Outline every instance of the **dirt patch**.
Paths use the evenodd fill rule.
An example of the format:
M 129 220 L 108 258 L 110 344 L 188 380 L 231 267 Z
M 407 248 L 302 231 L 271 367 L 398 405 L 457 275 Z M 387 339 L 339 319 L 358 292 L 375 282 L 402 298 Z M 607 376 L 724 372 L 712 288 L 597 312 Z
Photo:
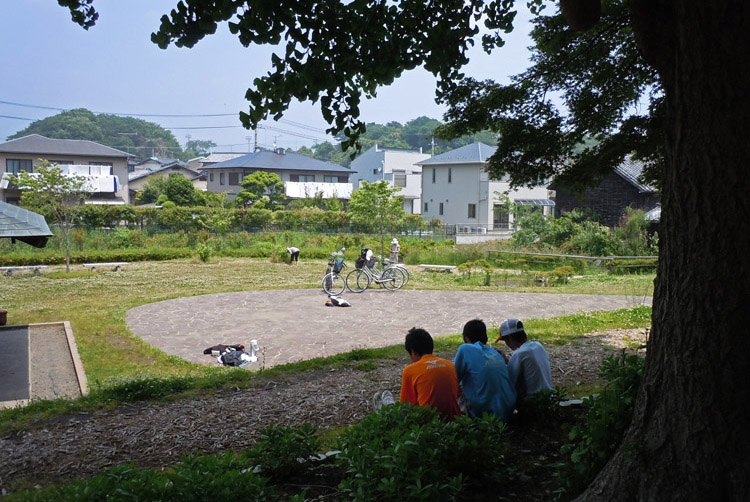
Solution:
M 176 463 L 184 454 L 221 452 L 249 448 L 257 441 L 260 430 L 272 424 L 296 426 L 309 423 L 323 429 L 355 424 L 372 411 L 372 397 L 375 392 L 389 389 L 397 396 L 400 386 L 400 373 L 407 362 L 405 358 L 397 360 L 378 360 L 375 369 L 359 369 L 349 366 L 334 370 L 314 370 L 272 380 L 261 377 L 259 387 L 244 389 L 226 389 L 202 398 L 124 406 L 119 409 L 77 414 L 43 422 L 31 429 L 0 439 L 0 492 L 7 493 L 16 483 L 33 481 L 36 485 L 57 480 L 91 476 L 112 465 L 130 461 L 141 467 L 159 467 Z M 587 335 L 568 346 L 547 346 L 552 364 L 554 384 L 567 387 L 596 385 L 602 382 L 595 372 L 604 357 L 646 339 L 646 330 L 617 330 Z M 439 355 L 452 358 L 452 353 Z

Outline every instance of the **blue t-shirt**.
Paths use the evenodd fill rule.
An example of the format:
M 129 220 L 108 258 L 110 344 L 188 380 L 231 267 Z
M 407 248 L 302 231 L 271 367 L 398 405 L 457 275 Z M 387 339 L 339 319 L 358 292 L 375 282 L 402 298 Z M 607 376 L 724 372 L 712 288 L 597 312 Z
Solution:
M 504 358 L 495 349 L 479 342 L 473 344 L 465 343 L 459 347 L 454 360 L 454 365 L 465 396 L 469 405 L 469 411 L 472 416 L 478 416 L 486 412 L 490 412 L 506 420 L 511 417 L 516 403 L 516 392 L 511 382 Z

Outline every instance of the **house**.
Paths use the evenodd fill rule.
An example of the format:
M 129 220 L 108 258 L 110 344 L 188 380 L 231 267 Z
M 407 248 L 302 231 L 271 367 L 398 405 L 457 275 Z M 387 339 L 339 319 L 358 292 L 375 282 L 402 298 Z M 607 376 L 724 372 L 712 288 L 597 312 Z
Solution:
M 602 224 L 611 227 L 619 226 L 628 206 L 648 213 L 657 208 L 660 199 L 656 188 L 638 181 L 644 167 L 641 162 L 629 157 L 625 160 L 596 187 L 588 189 L 581 193 L 575 193 L 553 183 L 549 188 L 554 191 L 555 213 L 558 217 L 574 209 L 578 209 L 593 212 Z
M 482 233 L 507 230 L 513 227 L 513 215 L 508 212 L 504 199 L 504 195 L 513 203 L 538 207 L 546 214 L 552 214 L 554 202 L 548 199 L 545 186 L 511 189 L 508 177 L 501 180 L 491 179 L 485 168 L 488 160 L 497 148 L 476 142 L 419 162 L 422 168 L 422 213 L 425 220 L 440 220 L 445 225 L 455 226 L 457 233 Z
M 133 171 L 129 173 L 128 180 L 130 199 L 134 201 L 137 192 L 143 189 L 147 182 L 156 178 L 162 178 L 177 175 L 181 175 L 191 180 L 196 189 L 206 191 L 206 176 L 202 172 L 189 168 L 187 164 L 177 159 L 171 159 L 152 157 L 136 164 Z
M 410 214 L 421 214 L 421 202 L 422 186 L 421 182 L 422 168 L 416 163 L 430 158 L 430 154 L 425 154 L 420 151 L 414 151 L 382 148 L 376 144 L 355 159 L 351 164 L 354 189 L 359 188 L 361 181 L 373 182 L 384 180 L 388 181 L 390 185 L 402 188 L 397 195 L 404 195 L 404 210 Z
M 91 141 L 83 140 L 53 139 L 36 134 L 32 134 L 0 144 L 0 168 L 3 176 L 0 182 L 0 200 L 18 205 L 22 193 L 8 181 L 8 174 L 17 174 L 23 171 L 33 173 L 39 164 L 39 158 L 57 165 L 67 173 L 87 177 L 87 186 L 91 187 L 91 193 L 86 203 L 99 204 L 125 204 L 130 202 L 127 183 L 128 177 L 128 160 L 131 154 Z
M 321 192 L 324 198 L 350 199 L 353 185 L 348 181 L 352 171 L 345 167 L 322 161 L 300 154 L 286 152 L 283 148 L 272 151 L 262 150 L 246 154 L 217 163 L 204 164 L 203 170 L 208 174 L 207 190 L 218 193 L 226 193 L 229 199 L 234 199 L 241 189 L 240 182 L 244 177 L 257 171 L 263 171 L 278 174 L 284 184 L 286 198 L 310 198 Z

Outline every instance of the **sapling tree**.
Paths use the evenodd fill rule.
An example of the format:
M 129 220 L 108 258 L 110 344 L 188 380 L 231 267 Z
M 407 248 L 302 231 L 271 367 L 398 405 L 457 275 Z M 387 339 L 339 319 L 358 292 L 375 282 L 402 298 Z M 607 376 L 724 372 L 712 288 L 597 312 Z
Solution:
M 21 205 L 26 208 L 49 216 L 55 222 L 64 242 L 66 254 L 66 271 L 70 271 L 70 236 L 75 216 L 75 208 L 84 203 L 87 196 L 86 189 L 86 178 L 82 176 L 63 173 L 59 167 L 45 160 L 40 160 L 40 164 L 34 173 L 22 172 L 11 177 L 11 181 L 22 191 Z

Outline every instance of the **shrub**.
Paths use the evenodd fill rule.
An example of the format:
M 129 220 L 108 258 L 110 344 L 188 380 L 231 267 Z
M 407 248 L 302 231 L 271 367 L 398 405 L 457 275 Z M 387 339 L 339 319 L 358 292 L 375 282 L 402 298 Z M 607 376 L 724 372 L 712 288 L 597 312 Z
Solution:
M 645 360 L 637 355 L 626 355 L 624 351 L 621 355 L 606 357 L 600 369 L 600 375 L 609 382 L 600 394 L 584 400 L 585 414 L 583 421 L 571 430 L 569 438 L 572 442 L 564 446 L 562 450 L 564 454 L 569 455 L 570 461 L 562 465 L 559 473 L 565 496 L 573 496 L 581 491 L 587 486 L 620 444 L 624 433 L 631 421 L 636 397 L 640 386 Z
M 149 399 L 156 399 L 187 390 L 192 387 L 192 379 L 184 377 L 174 377 L 168 379 L 152 378 L 148 378 L 126 381 L 108 386 L 95 392 L 107 400 L 127 402 Z
M 252 464 L 259 465 L 263 475 L 274 480 L 282 480 L 303 470 L 305 465 L 301 460 L 308 459 L 320 450 L 320 444 L 316 434 L 316 428 L 308 423 L 300 427 L 294 428 L 286 426 L 273 425 L 261 431 L 261 438 L 256 446 L 247 452 L 246 456 Z
M 198 248 L 197 252 L 198 254 L 199 259 L 204 263 L 208 261 L 212 253 L 211 247 L 205 244 L 201 244 Z
M 502 439 L 503 424 L 497 417 L 487 416 L 477 419 L 462 416 L 453 422 L 443 422 L 433 408 L 398 403 L 371 414 L 343 434 L 340 439 L 338 463 L 346 472 L 340 487 L 354 500 L 453 500 L 467 482 L 483 482 L 487 476 L 493 477 L 502 471 L 503 448 Z

